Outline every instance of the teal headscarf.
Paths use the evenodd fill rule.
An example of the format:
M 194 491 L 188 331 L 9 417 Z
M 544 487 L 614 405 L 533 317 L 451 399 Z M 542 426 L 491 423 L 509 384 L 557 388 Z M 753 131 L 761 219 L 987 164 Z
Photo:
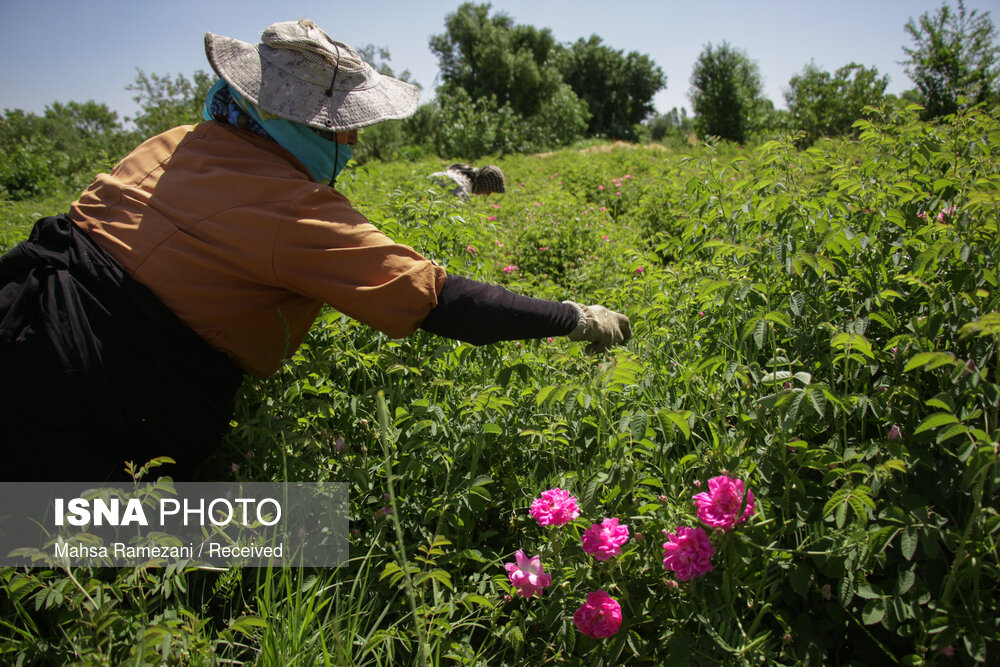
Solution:
M 221 78 L 207 93 L 203 113 L 205 120 L 219 120 L 272 139 L 295 156 L 308 170 L 316 182 L 328 182 L 332 184 L 351 158 L 351 147 L 322 137 L 306 125 L 281 118 L 260 109 L 247 101 Z

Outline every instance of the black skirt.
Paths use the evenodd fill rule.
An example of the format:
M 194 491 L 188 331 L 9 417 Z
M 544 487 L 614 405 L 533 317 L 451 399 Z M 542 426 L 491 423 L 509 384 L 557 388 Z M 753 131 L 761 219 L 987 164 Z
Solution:
M 66 215 L 39 219 L 28 238 L 0 259 L 0 481 L 127 481 L 123 463 L 128 460 L 140 465 L 157 456 L 170 456 L 178 463 L 155 471 L 186 480 L 223 438 L 232 415 L 235 394 L 244 373 L 186 325 L 146 287 L 135 280 Z

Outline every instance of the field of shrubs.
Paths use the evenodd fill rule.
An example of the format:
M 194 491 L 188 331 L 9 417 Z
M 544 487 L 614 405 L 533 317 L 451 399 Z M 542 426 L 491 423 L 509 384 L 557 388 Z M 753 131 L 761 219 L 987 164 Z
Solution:
M 502 159 L 508 194 L 461 202 L 426 180 L 440 161 L 373 163 L 346 171 L 339 186 L 378 227 L 456 273 L 534 296 L 604 305 L 629 315 L 634 336 L 627 346 L 597 355 L 564 338 L 473 347 L 426 334 L 393 341 L 329 309 L 278 376 L 244 382 L 230 434 L 203 474 L 213 479 L 349 481 L 351 563 L 332 570 L 38 569 L 0 570 L 0 661 L 11 664 L 519 665 L 970 664 L 1000 661 L 999 607 L 1000 273 L 1000 116 L 979 108 L 933 125 L 917 121 L 916 110 L 870 113 L 856 141 L 824 141 L 800 151 L 791 137 L 750 148 L 718 143 L 682 151 L 653 146 L 592 148 Z M 11 245 L 26 234 L 34 218 L 69 200 L 4 205 L 0 244 Z

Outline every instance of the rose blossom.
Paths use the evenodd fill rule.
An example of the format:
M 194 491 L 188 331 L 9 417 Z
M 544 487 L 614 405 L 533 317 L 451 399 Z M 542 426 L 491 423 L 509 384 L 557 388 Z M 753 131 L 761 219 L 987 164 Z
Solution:
M 559 488 L 553 488 L 542 493 L 540 498 L 534 500 L 529 513 L 541 526 L 552 525 L 562 525 L 578 517 L 579 510 L 576 504 L 576 498 L 572 496 L 566 491 Z
M 629 531 L 627 526 L 619 525 L 618 518 L 606 518 L 599 524 L 593 524 L 582 534 L 582 547 L 585 552 L 592 555 L 599 561 L 606 561 L 613 557 L 621 554 L 621 546 L 628 540 Z
M 724 475 L 712 478 L 708 480 L 709 491 L 697 494 L 693 498 L 698 507 L 698 518 L 708 526 L 725 532 L 731 529 L 754 514 L 755 503 L 753 493 L 746 489 L 746 505 L 741 515 L 740 510 L 743 505 L 744 497 L 744 484 L 742 480 L 728 477 Z
M 663 544 L 664 552 L 663 564 L 666 569 L 675 572 L 678 580 L 685 581 L 698 577 L 712 570 L 710 559 L 714 553 L 714 549 L 706 532 L 700 527 L 691 528 L 678 526 L 675 533 L 668 533 L 668 542 Z
M 603 590 L 599 590 L 588 594 L 586 602 L 574 613 L 573 620 L 579 631 L 588 636 L 597 639 L 607 638 L 616 634 L 620 629 L 622 618 L 620 605 Z
M 551 585 L 551 575 L 545 574 L 538 556 L 529 558 L 522 550 L 518 550 L 515 555 L 515 562 L 505 564 L 510 582 L 515 586 L 522 597 L 529 598 L 533 597 L 535 593 L 541 594 L 544 587 Z

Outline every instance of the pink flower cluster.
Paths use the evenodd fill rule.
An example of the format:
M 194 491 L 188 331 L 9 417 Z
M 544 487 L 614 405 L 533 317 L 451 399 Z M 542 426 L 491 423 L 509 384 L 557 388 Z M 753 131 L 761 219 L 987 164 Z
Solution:
M 946 224 L 951 221 L 958 212 L 958 206 L 950 206 L 939 211 L 936 218 L 938 223 Z M 927 212 L 922 211 L 917 214 L 917 217 L 926 222 L 928 218 Z
M 509 274 L 513 272 L 518 270 L 518 267 L 515 265 L 508 265 L 502 269 L 505 274 Z
M 939 223 L 944 223 L 954 217 L 958 210 L 956 206 L 952 206 L 941 210 L 938 214 L 937 219 Z
M 755 513 L 755 500 L 753 494 L 740 479 L 730 477 L 725 473 L 708 480 L 708 490 L 693 496 L 699 519 L 707 526 L 717 532 L 727 532 L 746 520 Z M 700 577 L 713 570 L 712 561 L 715 551 L 709 533 L 702 527 L 677 526 L 674 532 L 663 531 L 667 539 L 663 546 L 663 568 L 675 573 L 677 581 L 683 582 Z M 585 603 L 575 611 L 573 621 L 580 632 L 595 639 L 611 637 L 619 632 L 622 622 L 621 605 L 602 589 L 588 593 Z M 594 524 L 584 531 L 581 538 L 583 551 L 601 562 L 622 555 L 622 547 L 630 537 L 630 529 L 615 516 Z M 580 514 L 576 499 L 565 490 L 554 488 L 544 492 L 531 503 L 530 514 L 542 526 L 561 526 L 577 518 Z M 544 572 L 539 557 L 530 558 L 519 549 L 515 562 L 505 564 L 509 579 L 522 597 L 530 598 L 552 584 L 552 577 Z M 667 584 L 677 588 L 677 582 L 673 581 Z
M 714 549 L 706 532 L 700 527 L 695 528 L 678 526 L 675 533 L 667 534 L 668 541 L 663 544 L 664 552 L 663 563 L 665 568 L 675 572 L 679 581 L 686 581 L 703 575 L 712 570 L 711 559 L 714 554 Z
M 601 589 L 588 594 L 586 602 L 574 612 L 573 620 L 579 631 L 588 636 L 597 639 L 601 639 L 611 637 L 619 631 L 622 621 L 622 616 L 620 604 Z
M 505 564 L 510 582 L 515 586 L 522 597 L 531 598 L 537 593 L 541 595 L 543 588 L 551 585 L 551 575 L 545 574 L 538 555 L 530 558 L 522 550 L 518 550 L 515 555 L 515 562 Z
M 540 498 L 534 500 L 530 510 L 531 516 L 542 526 L 552 525 L 556 526 L 565 524 L 579 516 L 579 510 L 576 503 L 576 498 L 558 487 L 543 492 Z
M 574 612 L 574 622 L 580 632 L 597 640 L 613 636 L 619 631 L 622 621 L 622 616 L 620 604 L 601 589 L 588 594 L 586 602 Z M 628 526 L 620 525 L 618 518 L 606 518 L 599 524 L 593 524 L 582 535 L 582 545 L 584 552 L 593 555 L 597 560 L 604 561 L 621 554 L 621 547 L 629 538 Z M 580 513 L 575 497 L 558 487 L 543 492 L 531 505 L 530 514 L 542 526 L 556 526 L 563 525 L 577 518 Z M 542 588 L 551 584 L 551 576 L 545 574 L 537 557 L 529 559 L 519 550 L 516 555 L 516 563 L 505 563 L 509 579 L 523 597 L 530 597 L 536 592 L 541 593 Z
M 722 532 L 727 532 L 754 514 L 755 508 L 755 501 L 752 491 L 746 490 L 744 506 L 744 484 L 742 480 L 724 476 L 717 476 L 708 480 L 709 491 L 697 494 L 693 498 L 697 506 L 699 519 L 708 526 Z
M 599 524 L 593 524 L 582 534 L 582 545 L 583 551 L 594 556 L 598 561 L 606 561 L 613 557 L 622 554 L 621 547 L 629 538 L 628 526 L 620 525 L 618 518 L 606 518 Z
M 746 489 L 743 480 L 721 475 L 708 480 L 708 491 L 693 496 L 699 519 L 707 526 L 719 532 L 727 532 L 754 514 L 755 504 L 753 493 Z M 674 572 L 680 581 L 687 581 L 701 576 L 712 570 L 711 559 L 714 554 L 714 549 L 709 536 L 703 528 L 678 526 L 673 534 L 663 530 L 668 540 L 663 545 L 664 552 L 663 563 L 666 569 Z M 694 485 L 701 486 L 697 480 Z

